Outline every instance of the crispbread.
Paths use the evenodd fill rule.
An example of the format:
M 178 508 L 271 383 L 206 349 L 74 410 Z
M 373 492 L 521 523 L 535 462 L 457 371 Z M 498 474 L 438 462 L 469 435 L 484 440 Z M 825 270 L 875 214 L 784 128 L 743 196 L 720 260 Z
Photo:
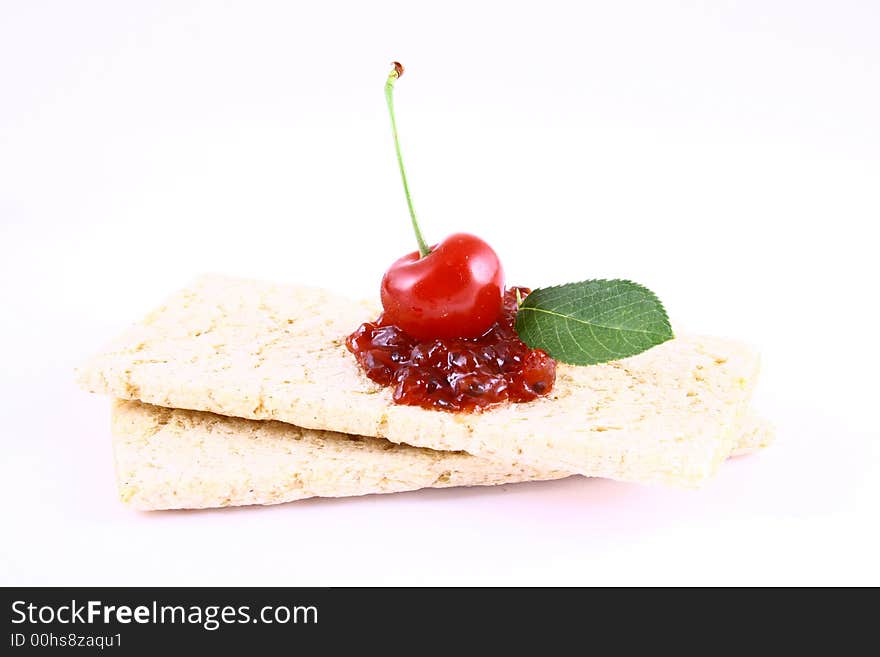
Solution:
M 738 438 L 733 450 L 729 456 L 734 457 L 745 456 L 759 451 L 771 445 L 775 439 L 775 428 L 772 423 L 756 415 L 753 411 L 749 410 L 745 415 L 737 432 Z
M 461 452 L 438 451 L 393 443 L 380 439 L 304 429 L 282 422 L 245 420 L 201 412 L 150 406 L 139 402 L 116 400 L 113 409 L 113 443 L 120 499 L 140 510 L 217 507 L 253 504 L 275 504 L 314 496 L 333 497 L 405 491 L 428 487 L 487 485 L 562 478 L 570 475 L 560 471 L 546 471 L 515 463 L 492 462 Z M 766 424 L 748 414 L 736 429 L 742 451 L 766 443 L 773 437 Z
M 639 482 L 660 482 L 685 486 L 699 485 L 732 451 L 735 439 L 732 430 L 749 397 L 758 373 L 758 355 L 745 345 L 721 338 L 682 336 L 629 359 L 591 367 L 559 366 L 556 386 L 550 395 L 526 404 L 506 404 L 478 414 L 454 414 L 392 404 L 390 389 L 377 386 L 364 375 L 343 343 L 347 334 L 378 313 L 374 303 L 352 301 L 323 290 L 206 275 L 165 303 L 79 370 L 79 380 L 86 389 L 162 406 L 206 411 L 249 419 L 274 419 L 308 428 L 387 438 L 393 442 L 450 451 L 466 451 L 494 461 L 516 461 L 536 467 Z

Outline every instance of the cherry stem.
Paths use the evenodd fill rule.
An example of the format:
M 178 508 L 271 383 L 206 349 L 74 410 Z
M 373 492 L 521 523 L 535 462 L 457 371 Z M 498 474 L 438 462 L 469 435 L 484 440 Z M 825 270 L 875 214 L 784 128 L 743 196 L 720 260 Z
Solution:
M 420 257 L 425 257 L 431 252 L 422 235 L 414 209 L 407 180 L 404 164 L 402 159 L 393 103 L 393 96 L 394 82 L 404 73 L 404 67 L 398 62 L 393 62 L 393 67 L 385 85 L 385 96 L 391 119 L 391 124 L 397 159 L 413 228 L 418 246 Z

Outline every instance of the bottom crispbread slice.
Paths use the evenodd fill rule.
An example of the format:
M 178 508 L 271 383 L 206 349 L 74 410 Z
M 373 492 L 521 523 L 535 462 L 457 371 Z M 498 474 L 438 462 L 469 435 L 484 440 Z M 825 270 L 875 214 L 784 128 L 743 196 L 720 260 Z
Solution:
M 187 410 L 163 408 L 132 401 L 115 400 L 112 414 L 114 454 L 120 497 L 124 502 L 140 510 L 155 510 L 281 503 L 311 497 L 337 497 L 406 491 L 429 487 L 488 485 L 563 478 L 571 474 L 560 470 L 541 470 L 514 462 L 490 461 L 461 452 L 445 452 L 393 443 L 380 439 L 306 429 L 275 421 L 255 421 Z M 756 417 L 746 414 L 735 429 L 740 438 L 736 452 L 745 453 L 770 443 L 773 429 Z
M 758 416 L 753 411 L 748 410 L 736 429 L 737 435 L 735 446 L 730 456 L 735 457 L 748 455 L 759 451 L 771 445 L 775 438 L 775 429 L 772 423 Z

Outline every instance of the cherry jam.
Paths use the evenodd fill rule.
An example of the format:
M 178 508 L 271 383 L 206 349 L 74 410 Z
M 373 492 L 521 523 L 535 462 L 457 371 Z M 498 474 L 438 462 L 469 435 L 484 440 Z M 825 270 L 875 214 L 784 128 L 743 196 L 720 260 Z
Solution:
M 514 327 L 517 308 L 517 290 L 523 299 L 531 291 L 526 288 L 509 288 L 504 295 L 501 313 L 497 321 L 478 339 L 440 339 L 421 341 L 409 336 L 396 326 L 384 323 L 382 315 L 377 321 L 364 323 L 347 339 L 346 344 L 370 379 L 384 386 L 393 386 L 394 403 L 452 411 L 475 411 L 504 401 L 525 402 L 550 393 L 555 382 L 556 364 L 543 350 L 529 348 L 519 338 Z

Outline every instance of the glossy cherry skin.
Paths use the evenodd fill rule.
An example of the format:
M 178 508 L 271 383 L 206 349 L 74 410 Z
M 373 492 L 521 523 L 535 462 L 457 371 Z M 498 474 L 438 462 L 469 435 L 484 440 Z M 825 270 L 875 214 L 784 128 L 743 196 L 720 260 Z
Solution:
M 486 242 L 475 236 L 464 233 L 455 233 L 431 249 L 431 253 L 421 259 L 417 251 L 406 255 L 393 263 L 382 279 L 381 294 L 385 323 L 396 325 L 410 335 L 420 339 L 443 338 L 475 338 L 487 331 L 498 319 L 501 308 L 504 285 L 503 270 L 498 256 Z

